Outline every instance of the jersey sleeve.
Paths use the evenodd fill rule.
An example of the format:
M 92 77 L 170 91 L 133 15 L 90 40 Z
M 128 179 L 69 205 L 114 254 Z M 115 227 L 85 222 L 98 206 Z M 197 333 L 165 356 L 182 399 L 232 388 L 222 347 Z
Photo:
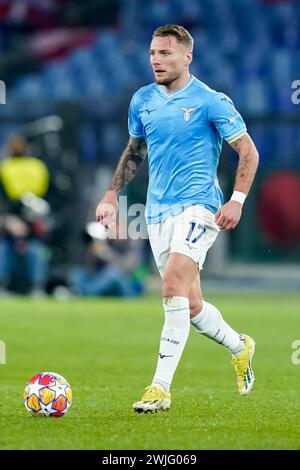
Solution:
M 246 133 L 247 129 L 244 121 L 240 114 L 236 109 L 232 101 L 228 96 L 223 93 L 216 93 L 211 102 L 208 109 L 208 117 L 209 121 L 213 123 L 221 136 L 221 137 L 225 139 L 229 144 L 232 143 Z
M 133 95 L 133 96 L 130 103 L 128 115 L 128 128 L 129 134 L 133 137 L 138 137 L 136 138 L 142 137 L 144 136 L 143 127 L 140 117 L 137 104 L 137 100 L 136 95 Z

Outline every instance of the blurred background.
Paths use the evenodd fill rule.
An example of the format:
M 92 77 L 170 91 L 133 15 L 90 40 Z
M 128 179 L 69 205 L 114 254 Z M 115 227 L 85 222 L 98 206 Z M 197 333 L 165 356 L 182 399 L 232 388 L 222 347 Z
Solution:
M 97 203 L 109 184 L 120 155 L 128 139 L 127 112 L 132 93 L 152 81 L 148 50 L 153 30 L 160 25 L 171 23 L 184 25 L 194 37 L 195 45 L 192 73 L 211 87 L 228 94 L 244 117 L 249 131 L 260 153 L 260 167 L 250 195 L 245 204 L 242 221 L 234 233 L 222 233 L 209 254 L 202 276 L 206 289 L 278 289 L 300 290 L 300 113 L 299 94 L 292 84 L 300 78 L 300 3 L 296 0 L 87 0 L 0 0 L 0 79 L 6 83 L 6 103 L 0 106 L 0 294 L 8 296 L 11 292 L 39 296 L 51 294 L 63 298 L 69 295 L 107 295 L 134 296 L 159 289 L 159 278 L 146 240 L 100 240 L 91 225 Z M 238 155 L 225 143 L 219 169 L 219 178 L 226 198 L 231 196 Z M 145 165 L 127 189 L 128 204 L 145 202 L 148 169 Z

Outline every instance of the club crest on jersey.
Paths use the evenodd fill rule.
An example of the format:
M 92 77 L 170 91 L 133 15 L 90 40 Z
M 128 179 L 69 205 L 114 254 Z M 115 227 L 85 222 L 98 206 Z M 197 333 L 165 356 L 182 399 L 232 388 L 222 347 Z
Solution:
M 197 109 L 195 108 L 191 108 L 181 107 L 178 109 L 182 110 L 184 114 L 183 115 L 184 119 L 186 122 L 190 121 L 191 117 L 191 113 L 195 111 Z

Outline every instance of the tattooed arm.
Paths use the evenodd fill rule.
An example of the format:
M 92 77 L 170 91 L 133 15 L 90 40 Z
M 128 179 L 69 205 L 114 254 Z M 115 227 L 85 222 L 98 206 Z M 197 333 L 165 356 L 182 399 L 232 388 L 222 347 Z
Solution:
M 96 220 L 108 227 L 110 227 L 109 219 L 111 219 L 116 213 L 118 209 L 118 202 L 117 198 L 119 191 L 127 185 L 134 177 L 140 168 L 147 154 L 147 150 L 146 143 L 144 138 L 138 138 L 130 137 L 127 145 L 121 156 L 110 187 L 106 192 L 104 196 L 97 206 L 96 213 Z
M 255 145 L 250 137 L 247 133 L 231 144 L 232 148 L 239 154 L 239 162 L 236 174 L 234 189 L 234 191 L 238 191 L 247 195 L 251 187 L 257 169 L 259 157 Z M 234 229 L 237 225 L 241 217 L 242 209 L 242 203 L 232 200 L 230 200 L 220 208 L 215 217 L 216 222 L 221 229 L 226 230 Z
M 133 179 L 143 162 L 147 154 L 147 149 L 146 144 L 144 138 L 138 138 L 130 137 L 129 141 L 126 147 L 121 156 L 116 170 L 114 175 L 110 189 L 116 191 L 117 193 L 124 187 Z
M 250 136 L 246 133 L 241 137 L 231 144 L 232 148 L 238 153 L 239 157 L 239 162 L 236 174 L 236 178 L 234 188 L 234 190 L 242 192 L 247 195 L 251 187 L 257 169 L 258 163 L 258 153 L 254 144 Z

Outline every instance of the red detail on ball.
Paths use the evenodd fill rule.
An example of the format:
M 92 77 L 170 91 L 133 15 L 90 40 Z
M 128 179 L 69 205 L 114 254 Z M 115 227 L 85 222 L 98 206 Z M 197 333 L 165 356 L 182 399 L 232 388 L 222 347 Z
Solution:
M 61 395 L 53 402 L 52 406 L 52 410 L 53 409 L 60 412 L 63 411 L 65 411 L 67 407 L 67 398 L 62 395 Z
M 51 415 L 49 416 L 54 417 L 58 417 L 56 418 L 60 417 L 63 417 L 64 415 L 64 413 L 54 412 L 56 413 L 51 413 Z
M 41 373 L 36 375 L 32 378 L 31 378 L 29 382 L 27 383 L 31 384 L 35 383 L 42 375 Z
M 39 383 L 42 385 L 48 386 L 52 386 L 55 385 L 56 379 L 52 376 L 53 375 L 47 374 L 40 378 Z

